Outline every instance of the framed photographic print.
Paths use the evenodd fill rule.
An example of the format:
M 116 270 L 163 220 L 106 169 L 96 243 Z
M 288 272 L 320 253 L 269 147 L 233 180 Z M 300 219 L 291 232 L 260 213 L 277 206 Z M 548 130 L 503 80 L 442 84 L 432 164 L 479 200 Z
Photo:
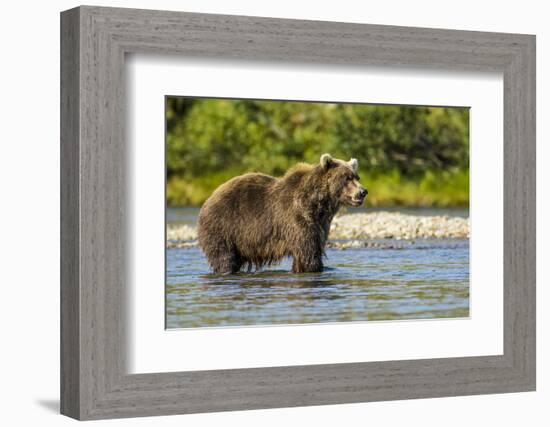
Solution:
M 535 37 L 528 35 L 442 30 L 83 6 L 61 14 L 61 160 L 62 166 L 61 413 L 79 419 L 97 419 L 525 391 L 535 390 Z

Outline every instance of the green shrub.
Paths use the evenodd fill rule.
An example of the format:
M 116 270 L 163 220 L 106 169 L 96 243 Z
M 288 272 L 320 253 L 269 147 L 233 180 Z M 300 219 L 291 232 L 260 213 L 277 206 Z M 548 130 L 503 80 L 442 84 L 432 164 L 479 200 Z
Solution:
M 321 153 L 328 152 L 339 158 L 356 157 L 359 161 L 362 180 L 370 191 L 369 202 L 378 205 L 467 205 L 469 197 L 468 187 L 469 177 L 469 116 L 467 108 L 420 107 L 380 105 L 209 99 L 197 99 L 169 97 L 166 101 L 167 149 L 167 198 L 170 205 L 200 205 L 217 186 L 231 177 L 249 171 L 259 171 L 278 176 L 298 161 L 317 162 Z

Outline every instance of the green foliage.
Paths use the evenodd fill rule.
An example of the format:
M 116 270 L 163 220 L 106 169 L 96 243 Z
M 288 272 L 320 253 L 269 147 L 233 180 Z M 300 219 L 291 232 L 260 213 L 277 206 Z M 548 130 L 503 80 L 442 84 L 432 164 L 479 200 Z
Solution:
M 328 152 L 340 158 L 356 157 L 359 161 L 361 175 L 370 192 L 370 204 L 464 205 L 468 203 L 469 114 L 466 108 L 421 107 L 353 104 L 178 98 L 169 97 L 166 102 L 168 199 L 170 205 L 190 204 L 199 206 L 217 186 L 231 177 L 249 171 L 258 171 L 279 176 L 297 162 L 317 162 L 321 153 Z
M 404 176 L 396 169 L 391 172 L 377 175 L 363 174 L 361 180 L 370 192 L 366 202 L 367 206 L 435 206 L 442 207 L 467 206 L 469 201 L 469 171 L 439 171 L 427 170 L 421 175 L 413 178 Z
M 180 121 L 168 122 L 167 131 L 167 158 L 168 176 L 197 177 L 229 169 L 240 171 L 256 170 L 272 174 L 281 174 L 292 165 L 299 161 L 309 160 L 316 161 L 319 156 L 319 145 L 323 145 L 331 130 L 331 112 L 324 104 L 312 103 L 250 101 L 217 100 L 195 100 L 192 107 Z M 168 98 L 167 117 L 174 117 L 171 100 L 177 98 Z
M 417 177 L 429 169 L 436 170 L 445 170 L 449 168 L 467 169 L 469 152 L 468 121 L 468 110 L 464 108 L 418 107 L 398 106 L 362 105 L 339 104 L 335 116 L 335 150 L 340 154 L 352 153 L 359 161 L 361 166 L 371 173 L 389 172 L 396 169 L 405 177 Z

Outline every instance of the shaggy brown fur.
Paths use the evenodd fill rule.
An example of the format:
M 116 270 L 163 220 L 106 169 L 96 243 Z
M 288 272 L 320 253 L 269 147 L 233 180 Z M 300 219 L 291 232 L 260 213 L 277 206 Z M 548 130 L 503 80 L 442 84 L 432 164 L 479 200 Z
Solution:
M 357 162 L 354 158 L 350 162 L 334 159 L 325 153 L 317 165 L 299 164 L 292 168 L 281 179 L 258 173 L 250 173 L 233 178 L 220 186 L 205 203 L 201 209 L 198 222 L 198 235 L 199 243 L 215 273 L 227 274 L 238 272 L 243 266 L 249 270 L 276 263 L 286 256 L 293 256 L 292 272 L 322 272 L 323 266 L 322 258 L 332 219 L 341 205 L 359 206 L 368 192 L 358 183 Z

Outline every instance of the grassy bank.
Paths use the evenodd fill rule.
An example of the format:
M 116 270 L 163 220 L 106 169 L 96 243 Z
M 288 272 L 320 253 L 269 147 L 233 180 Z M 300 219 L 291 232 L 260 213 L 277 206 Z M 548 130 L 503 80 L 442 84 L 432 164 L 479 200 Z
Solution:
M 444 171 L 427 171 L 422 175 L 415 177 L 405 177 L 395 170 L 389 173 L 373 175 L 361 172 L 361 182 L 370 191 L 366 202 L 366 206 L 407 206 L 444 207 L 467 206 L 469 202 L 469 174 L 467 170 Z M 188 179 L 177 176 L 171 177 L 167 183 L 167 201 L 169 206 L 200 206 L 218 186 L 232 177 L 239 175 L 243 171 L 233 170 L 225 171 Z

